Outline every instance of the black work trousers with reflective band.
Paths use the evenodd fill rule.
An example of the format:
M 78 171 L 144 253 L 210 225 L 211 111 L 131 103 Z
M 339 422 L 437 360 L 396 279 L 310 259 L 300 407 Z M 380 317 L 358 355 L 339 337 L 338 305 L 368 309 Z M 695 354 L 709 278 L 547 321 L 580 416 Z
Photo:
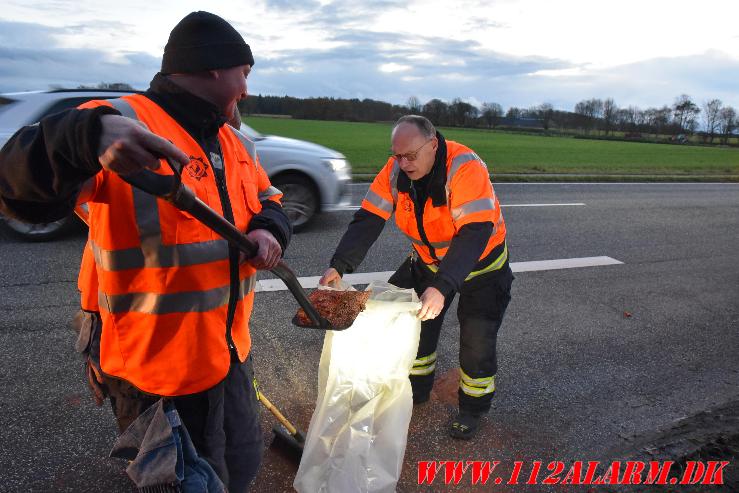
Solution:
M 494 393 L 486 383 L 491 381 L 494 390 L 494 378 L 497 372 L 497 358 L 496 353 L 497 335 L 510 299 L 511 286 L 514 277 L 507 261 L 500 269 L 468 279 L 460 289 L 457 313 L 460 326 L 460 342 L 459 361 L 462 372 L 458 393 L 460 410 L 480 415 L 489 411 Z M 454 298 L 453 294 L 446 297 L 443 311 L 436 318 L 422 322 L 422 328 L 416 362 L 435 367 L 434 360 L 444 317 Z M 413 287 L 420 296 L 434 279 L 434 273 L 420 261 L 409 256 L 388 281 L 397 286 L 407 288 Z M 414 397 L 428 395 L 433 387 L 435 370 L 427 374 L 410 376 Z

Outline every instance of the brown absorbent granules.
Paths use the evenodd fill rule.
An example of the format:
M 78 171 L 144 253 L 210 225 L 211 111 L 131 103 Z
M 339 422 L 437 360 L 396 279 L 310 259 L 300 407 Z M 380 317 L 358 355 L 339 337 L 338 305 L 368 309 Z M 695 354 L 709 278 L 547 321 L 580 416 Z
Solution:
M 311 302 L 321 316 L 325 318 L 329 321 L 333 328 L 347 328 L 353 323 L 359 313 L 363 310 L 370 295 L 370 291 L 338 291 L 319 289 L 315 289 L 308 297 Z M 314 325 L 304 310 L 300 307 L 296 316 L 298 326 L 310 326 Z

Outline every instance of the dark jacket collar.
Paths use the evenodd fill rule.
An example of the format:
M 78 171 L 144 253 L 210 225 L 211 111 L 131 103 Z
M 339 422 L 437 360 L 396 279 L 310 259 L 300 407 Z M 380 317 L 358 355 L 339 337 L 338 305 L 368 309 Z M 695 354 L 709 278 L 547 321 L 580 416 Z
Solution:
M 227 120 L 215 105 L 189 92 L 159 72 L 153 79 L 145 95 L 161 107 L 181 125 L 197 141 L 214 137 L 220 128 Z
M 447 153 L 446 142 L 443 136 L 437 130 L 436 135 L 438 141 L 438 145 L 434 163 L 429 174 L 416 182 L 425 183 L 427 187 L 428 193 L 432 200 L 432 206 L 439 207 L 446 204 L 446 169 Z M 411 182 L 410 178 L 402 171 L 398 176 L 397 187 L 399 192 L 410 193 Z

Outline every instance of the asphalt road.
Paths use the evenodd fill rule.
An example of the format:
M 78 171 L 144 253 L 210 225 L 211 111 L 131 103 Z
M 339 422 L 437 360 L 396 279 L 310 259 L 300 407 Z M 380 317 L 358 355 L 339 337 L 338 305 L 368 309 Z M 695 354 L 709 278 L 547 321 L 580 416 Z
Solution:
M 533 460 L 596 460 L 634 439 L 700 411 L 739 398 L 739 184 L 512 184 L 496 184 L 509 232 L 508 239 L 512 262 L 607 256 L 624 263 L 618 265 L 517 273 L 512 298 L 499 338 L 498 390 L 493 408 L 476 440 L 465 444 L 447 438 L 444 430 L 453 409 L 459 331 L 454 309 L 448 314 L 440 343 L 437 388 L 430 402 L 414 409 L 399 491 L 417 491 L 417 460 L 502 460 L 501 467 L 510 470 L 514 460 L 524 461 L 524 469 Z M 107 457 L 116 433 L 109 407 L 96 408 L 88 394 L 68 323 L 77 309 L 76 273 L 85 236 L 81 233 L 53 243 L 31 244 L 0 237 L 0 491 L 132 492 L 121 463 Z M 307 428 L 315 401 L 322 334 L 289 325 L 296 306 L 287 291 L 258 293 L 252 326 L 256 367 L 264 392 L 302 428 Z M 296 236 L 285 258 L 300 276 L 321 275 L 352 213 L 339 211 L 319 218 L 308 231 Z M 408 252 L 408 243 L 390 222 L 360 270 L 366 272 L 393 270 Z M 268 452 L 254 491 L 289 491 L 295 469 L 273 452 Z M 489 491 L 491 487 L 471 486 L 468 480 L 454 491 Z M 515 207 L 511 205 L 581 203 L 577 206 Z M 264 413 L 265 435 L 273 422 Z M 356 196 L 360 198 L 366 185 L 355 186 Z M 502 485 L 494 491 L 519 491 Z

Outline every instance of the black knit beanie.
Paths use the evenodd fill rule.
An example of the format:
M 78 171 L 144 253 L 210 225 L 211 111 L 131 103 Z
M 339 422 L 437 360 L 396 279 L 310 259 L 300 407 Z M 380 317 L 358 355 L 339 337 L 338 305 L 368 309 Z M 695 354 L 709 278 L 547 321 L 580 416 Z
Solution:
M 234 67 L 241 65 L 254 65 L 254 60 L 249 46 L 242 37 L 227 21 L 216 15 L 202 11 L 190 13 L 177 24 L 171 32 L 163 53 L 161 73 L 165 74 L 180 73 L 188 73 Z

